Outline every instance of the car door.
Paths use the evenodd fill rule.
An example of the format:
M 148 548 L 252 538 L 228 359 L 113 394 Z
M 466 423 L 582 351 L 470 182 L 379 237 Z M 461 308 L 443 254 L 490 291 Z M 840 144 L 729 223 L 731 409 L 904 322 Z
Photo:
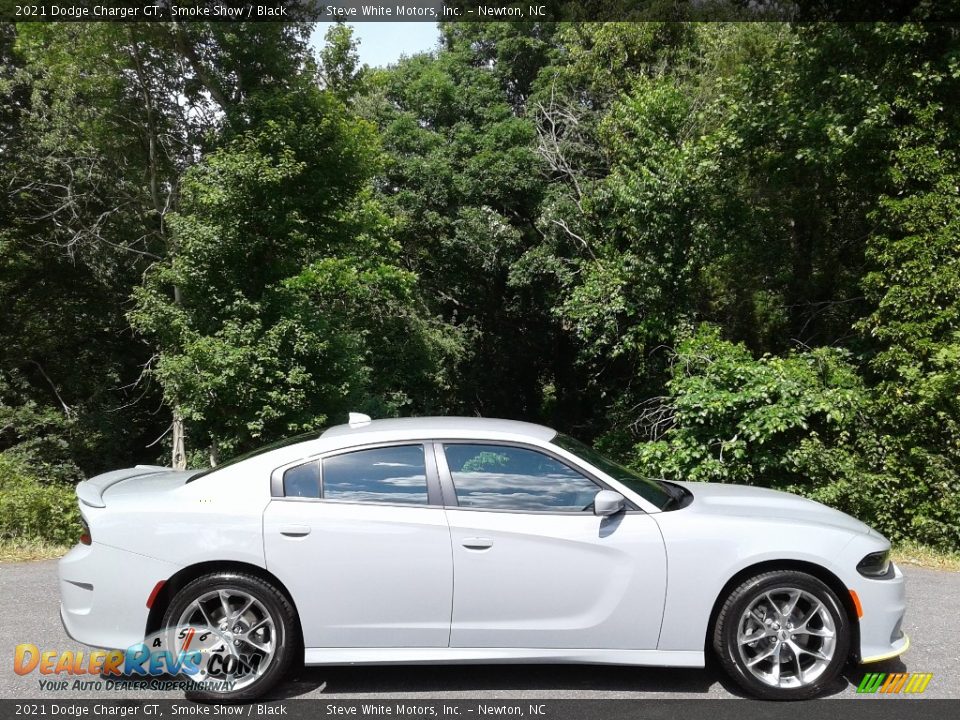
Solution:
M 666 562 L 663 540 L 654 519 L 638 509 L 603 518 L 593 515 L 592 500 L 603 484 L 544 449 L 507 443 L 453 441 L 434 444 L 446 501 L 453 548 L 455 582 L 450 647 L 484 647 L 610 649 L 654 649 L 657 645 L 665 598 Z
M 444 647 L 448 644 L 453 581 L 450 534 L 441 500 L 432 448 L 418 442 L 343 451 L 275 471 L 273 481 L 274 496 L 264 512 L 264 542 L 267 568 L 289 589 L 298 608 L 306 647 Z

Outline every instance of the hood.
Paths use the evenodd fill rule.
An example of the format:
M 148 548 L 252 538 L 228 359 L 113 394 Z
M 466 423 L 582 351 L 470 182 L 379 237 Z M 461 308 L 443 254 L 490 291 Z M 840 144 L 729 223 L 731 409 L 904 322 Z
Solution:
M 867 534 L 873 532 L 869 526 L 846 514 L 822 504 L 790 493 L 763 488 L 742 485 L 692 482 L 677 482 L 693 494 L 693 501 L 688 507 L 696 512 L 730 516 L 776 518 L 832 526 L 858 533 Z

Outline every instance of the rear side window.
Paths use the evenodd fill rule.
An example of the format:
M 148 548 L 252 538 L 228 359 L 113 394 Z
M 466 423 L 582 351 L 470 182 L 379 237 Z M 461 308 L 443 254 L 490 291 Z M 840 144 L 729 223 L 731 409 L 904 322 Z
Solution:
M 563 463 L 540 452 L 519 447 L 485 444 L 444 444 L 444 450 L 460 507 L 498 510 L 572 512 L 591 511 L 595 495 L 601 489 L 595 483 Z
M 322 460 L 322 495 L 326 499 L 354 502 L 372 502 L 428 505 L 428 494 L 424 450 L 422 445 L 384 447 L 341 454 Z
M 320 490 L 319 463 L 315 461 L 288 469 L 283 476 L 284 496 L 291 497 L 319 498 Z

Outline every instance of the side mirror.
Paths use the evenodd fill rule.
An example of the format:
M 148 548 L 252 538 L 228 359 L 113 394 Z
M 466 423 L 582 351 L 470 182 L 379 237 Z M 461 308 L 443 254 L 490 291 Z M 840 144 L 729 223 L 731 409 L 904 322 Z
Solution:
M 598 516 L 610 516 L 619 512 L 624 509 L 625 498 L 620 493 L 610 490 L 601 490 L 596 495 L 594 501 L 594 514 Z

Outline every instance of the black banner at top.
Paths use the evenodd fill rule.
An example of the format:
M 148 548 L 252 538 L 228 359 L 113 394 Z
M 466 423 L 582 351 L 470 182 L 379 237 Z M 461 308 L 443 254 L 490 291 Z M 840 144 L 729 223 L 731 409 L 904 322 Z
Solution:
M 0 0 L 0 20 L 26 22 L 72 21 L 178 22 L 278 22 L 340 21 L 349 22 L 422 22 L 467 21 L 481 22 L 632 21 L 785 21 L 802 22 L 821 21 L 960 22 L 960 0 L 569 0 L 526 0 L 522 2 L 463 0 L 265 0 L 250 2 L 229 0 Z

